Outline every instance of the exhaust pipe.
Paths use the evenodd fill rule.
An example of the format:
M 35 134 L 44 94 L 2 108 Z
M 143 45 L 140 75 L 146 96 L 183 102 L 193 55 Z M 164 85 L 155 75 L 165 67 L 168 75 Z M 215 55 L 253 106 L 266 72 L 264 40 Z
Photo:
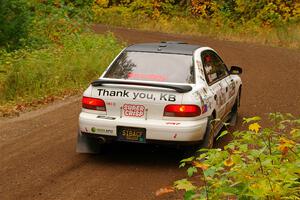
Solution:
M 101 144 L 106 143 L 106 141 L 105 137 L 100 136 L 100 137 L 97 138 L 99 143 Z

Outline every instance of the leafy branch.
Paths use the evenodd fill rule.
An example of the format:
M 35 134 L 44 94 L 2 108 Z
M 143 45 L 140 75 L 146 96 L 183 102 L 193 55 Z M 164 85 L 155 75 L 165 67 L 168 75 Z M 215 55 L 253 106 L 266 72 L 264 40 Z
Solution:
M 186 192 L 185 199 L 300 199 L 300 195 L 299 191 L 300 185 L 299 175 L 300 161 L 300 120 L 290 114 L 272 113 L 268 117 L 273 123 L 271 127 L 262 128 L 260 124 L 261 117 L 244 118 L 244 124 L 248 124 L 247 130 L 232 132 L 233 140 L 226 145 L 223 149 L 203 149 L 198 151 L 200 155 L 181 160 L 180 167 L 188 166 L 188 178 L 176 182 L 174 187 L 178 189 L 184 189 Z M 193 176 L 200 176 L 199 182 L 191 182 L 189 178 Z M 228 131 L 223 131 L 217 139 L 218 139 L 229 133 Z

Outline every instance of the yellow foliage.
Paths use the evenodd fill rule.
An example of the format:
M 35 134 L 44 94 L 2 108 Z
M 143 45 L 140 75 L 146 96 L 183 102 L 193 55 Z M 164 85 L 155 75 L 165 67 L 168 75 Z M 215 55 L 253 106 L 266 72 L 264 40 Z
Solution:
M 261 127 L 258 123 L 254 123 L 249 125 L 249 130 L 251 131 L 255 131 L 255 133 L 259 133 L 258 132 Z
M 249 180 L 252 180 L 254 178 L 252 176 L 246 175 L 245 174 L 245 178 Z
M 231 157 L 230 157 L 224 161 L 224 165 L 228 167 L 232 166 L 234 163 Z
M 193 162 L 193 166 L 195 166 L 197 168 L 202 168 L 200 169 L 204 170 L 208 169 L 209 165 L 204 163 L 198 162 Z
M 105 7 L 104 8 L 108 7 L 109 1 L 110 0 L 96 0 L 95 3 L 97 5 L 101 7 Z
M 280 137 L 279 142 L 280 140 L 280 143 L 278 147 L 278 150 L 282 152 L 283 155 L 287 154 L 290 148 L 292 148 L 297 144 L 292 140 L 290 140 L 284 137 Z
M 211 16 L 214 12 L 215 11 L 217 6 L 215 2 L 211 0 L 205 0 L 207 1 L 201 0 L 192 0 L 191 3 L 191 13 L 196 16 L 201 16 L 199 17 L 207 18 Z
M 300 132 L 300 129 L 292 129 L 290 132 L 290 133 L 292 136 L 296 134 L 298 132 Z
M 250 187 L 255 189 L 259 188 L 259 184 L 255 183 L 253 184 L 251 184 Z
M 290 146 L 295 146 L 295 142 L 284 137 L 281 137 L 280 139 L 280 143 L 283 144 Z

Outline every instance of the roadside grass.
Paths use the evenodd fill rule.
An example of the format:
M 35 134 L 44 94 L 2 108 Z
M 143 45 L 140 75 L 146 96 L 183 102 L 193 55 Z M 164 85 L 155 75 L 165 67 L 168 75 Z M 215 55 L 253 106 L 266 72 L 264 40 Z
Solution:
M 45 101 L 51 101 L 54 97 L 77 93 L 87 86 L 90 81 L 100 76 L 107 66 L 123 47 L 122 43 L 118 42 L 112 34 L 100 35 L 92 33 L 84 33 L 79 35 L 70 35 L 62 38 L 61 45 L 53 44 L 46 48 L 37 50 L 23 49 L 9 53 L 1 50 L 0 59 L 0 116 L 4 116 L 21 111 L 28 105 L 37 104 L 41 104 Z
M 298 23 L 283 25 L 279 25 L 275 27 L 267 27 L 269 26 L 261 27 L 253 22 L 249 22 L 242 25 L 228 21 L 228 22 L 218 19 L 206 20 L 189 16 L 189 17 L 181 15 L 170 17 L 163 15 L 153 18 L 148 17 L 142 14 L 138 14 L 131 12 L 130 8 L 122 7 L 116 7 L 104 8 L 96 7 L 93 9 L 94 15 L 94 22 L 115 26 L 119 26 L 123 27 L 162 32 L 171 33 L 185 34 L 197 36 L 207 36 L 225 40 L 237 41 L 262 44 L 272 46 L 276 46 L 300 49 L 300 24 Z

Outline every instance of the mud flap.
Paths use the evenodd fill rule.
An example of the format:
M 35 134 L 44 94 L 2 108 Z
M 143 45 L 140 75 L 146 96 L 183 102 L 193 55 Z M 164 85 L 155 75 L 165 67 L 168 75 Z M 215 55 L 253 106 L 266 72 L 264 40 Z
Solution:
M 84 135 L 80 133 L 82 132 L 78 131 L 77 141 L 76 150 L 77 153 L 92 153 L 96 154 L 101 152 L 101 145 L 95 138 L 89 137 L 85 135 Z
M 230 127 L 231 126 L 235 126 L 237 123 L 238 112 L 233 112 L 231 115 L 229 122 Z

